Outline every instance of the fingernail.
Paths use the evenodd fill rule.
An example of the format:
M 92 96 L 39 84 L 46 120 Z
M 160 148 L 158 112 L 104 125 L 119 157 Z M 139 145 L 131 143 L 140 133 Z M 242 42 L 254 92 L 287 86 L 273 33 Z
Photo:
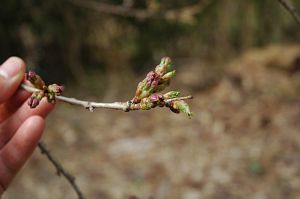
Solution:
M 22 62 L 19 58 L 13 57 L 4 62 L 0 68 L 0 75 L 5 78 L 12 78 L 18 75 L 21 71 L 22 66 Z
M 4 87 L 4 83 L 8 77 L 7 73 L 3 70 L 2 71 L 2 67 L 0 67 L 0 88 L 1 92 L 4 88 L 2 87 Z
M 7 78 L 7 73 L 0 68 L 0 81 L 2 81 L 2 80 Z

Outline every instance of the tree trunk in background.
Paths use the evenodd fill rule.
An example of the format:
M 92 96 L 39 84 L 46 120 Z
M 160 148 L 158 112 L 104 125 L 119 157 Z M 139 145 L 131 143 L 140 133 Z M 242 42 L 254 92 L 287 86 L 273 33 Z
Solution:
M 71 74 L 74 78 L 77 83 L 79 83 L 83 78 L 86 74 L 85 70 L 82 66 L 81 55 L 81 47 L 82 35 L 80 34 L 81 29 L 77 27 L 76 21 L 76 17 L 74 12 L 68 8 L 66 8 L 65 11 L 65 17 L 66 23 L 68 27 L 67 27 L 72 34 L 70 34 L 68 39 L 66 51 L 66 57 L 69 69 Z

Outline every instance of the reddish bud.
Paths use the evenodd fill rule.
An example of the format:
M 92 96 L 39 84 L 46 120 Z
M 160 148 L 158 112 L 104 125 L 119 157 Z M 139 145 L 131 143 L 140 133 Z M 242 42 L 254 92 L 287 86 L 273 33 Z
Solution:
M 36 98 L 32 96 L 31 96 L 28 101 L 28 106 L 29 104 L 30 108 L 34 108 L 38 106 L 40 101 Z
M 147 83 L 148 86 L 155 87 L 157 86 L 160 80 L 160 76 L 153 71 L 150 71 L 147 75 L 146 77 Z
M 30 72 L 26 73 L 26 79 L 30 81 L 35 81 L 36 79 L 36 73 L 32 71 L 28 71 Z
M 61 95 L 64 89 L 64 87 L 56 84 L 52 84 L 48 86 L 48 92 L 51 93 L 55 93 L 55 95 Z
M 34 92 L 31 96 L 28 101 L 28 106 L 29 104 L 30 108 L 34 108 L 38 106 L 40 102 L 45 95 L 46 94 L 42 91 L 37 91 L 39 92 Z
M 163 101 L 164 99 L 163 95 L 156 93 L 150 96 L 151 103 L 152 102 L 153 103 L 157 103 Z
M 139 98 L 135 97 L 130 101 L 134 104 L 136 104 L 140 102 L 141 100 Z
M 46 88 L 45 82 L 43 81 L 41 77 L 34 72 L 33 71 L 29 71 L 25 76 L 25 78 L 31 82 L 34 86 L 36 88 L 41 89 L 39 90 L 44 90 L 44 88 Z

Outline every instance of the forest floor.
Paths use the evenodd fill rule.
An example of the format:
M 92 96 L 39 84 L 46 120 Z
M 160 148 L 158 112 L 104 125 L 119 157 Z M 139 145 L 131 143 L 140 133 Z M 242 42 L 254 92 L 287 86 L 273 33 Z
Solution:
M 156 109 L 152 111 L 141 111 L 125 113 L 120 111 L 100 110 L 90 113 L 80 108 L 60 103 L 49 119 L 43 139 L 53 154 L 76 179 L 87 199 L 127 199 L 134 194 L 140 199 L 147 199 L 151 196 L 155 199 L 297 199 L 300 195 L 300 104 L 299 100 L 300 86 L 300 46 L 270 46 L 262 49 L 254 49 L 245 53 L 225 66 L 223 72 L 217 76 L 205 64 L 193 63 L 178 69 L 178 76 L 174 80 L 174 85 L 180 85 L 196 97 L 190 102 L 194 117 L 189 119 L 183 115 L 172 114 L 168 109 Z M 37 150 L 5 194 L 3 199 L 75 199 L 76 195 L 64 178 L 56 176 L 54 167 Z

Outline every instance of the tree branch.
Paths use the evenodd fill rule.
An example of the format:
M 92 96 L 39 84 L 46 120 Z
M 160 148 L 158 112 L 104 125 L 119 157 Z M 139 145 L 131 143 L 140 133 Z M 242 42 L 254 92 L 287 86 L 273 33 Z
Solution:
M 38 146 L 41 152 L 41 154 L 45 155 L 47 158 L 52 164 L 55 167 L 57 175 L 59 176 L 63 176 L 69 183 L 73 189 L 76 193 L 78 197 L 78 199 L 85 199 L 85 198 L 80 189 L 78 185 L 76 184 L 75 177 L 73 176 L 64 169 L 60 162 L 53 157 L 51 153 L 47 148 L 45 144 L 41 141 L 38 144 Z
M 95 108 L 103 108 L 119 110 L 128 111 L 137 110 L 141 110 L 141 107 L 138 106 L 138 104 L 133 104 L 129 102 L 131 101 L 125 102 L 118 102 L 108 103 L 96 102 L 80 100 L 73 98 L 62 96 L 56 96 L 56 99 L 73 105 L 83 106 L 84 108 L 89 110 L 93 112 Z M 166 104 L 171 102 L 174 101 L 191 99 L 194 97 L 190 96 L 185 96 L 183 97 L 179 97 L 163 100 Z M 31 86 L 27 85 L 24 83 L 20 86 L 25 90 L 32 93 L 35 92 L 40 91 L 40 90 Z
M 300 25 L 300 16 L 295 8 L 289 0 L 278 0 L 279 3 L 292 15 L 296 22 Z
M 184 101 L 193 97 L 191 96 L 180 97 L 180 91 L 170 91 L 164 94 L 159 93 L 169 86 L 171 79 L 176 75 L 176 71 L 172 69 L 170 57 L 163 57 L 160 63 L 156 66 L 154 70 L 149 72 L 143 80 L 139 82 L 134 96 L 132 99 L 126 102 L 118 102 L 108 103 L 96 102 L 80 100 L 63 96 L 62 95 L 64 87 L 57 84 L 46 85 L 46 84 L 39 75 L 32 71 L 25 74 L 25 79 L 21 86 L 24 89 L 32 93 L 32 94 L 28 101 L 28 105 L 32 108 L 37 107 L 42 99 L 46 98 L 49 103 L 53 103 L 57 100 L 59 100 L 70 104 L 82 106 L 92 112 L 96 108 L 104 108 L 122 110 L 127 112 L 133 110 L 149 110 L 158 107 L 168 107 L 173 113 L 185 113 L 190 119 L 192 115 L 188 104 Z M 31 83 L 29 85 L 25 83 Z
M 70 2 L 75 5 L 79 6 L 96 11 L 101 13 L 121 16 L 126 17 L 132 17 L 136 18 L 140 20 L 143 20 L 151 18 L 161 19 L 174 20 L 179 19 L 184 15 L 189 14 L 187 15 L 193 16 L 202 12 L 209 4 L 213 2 L 213 0 L 203 0 L 197 3 L 182 8 L 176 9 L 162 10 L 154 11 L 146 9 L 140 9 L 122 5 L 115 5 L 99 2 L 92 0 L 67 0 Z

